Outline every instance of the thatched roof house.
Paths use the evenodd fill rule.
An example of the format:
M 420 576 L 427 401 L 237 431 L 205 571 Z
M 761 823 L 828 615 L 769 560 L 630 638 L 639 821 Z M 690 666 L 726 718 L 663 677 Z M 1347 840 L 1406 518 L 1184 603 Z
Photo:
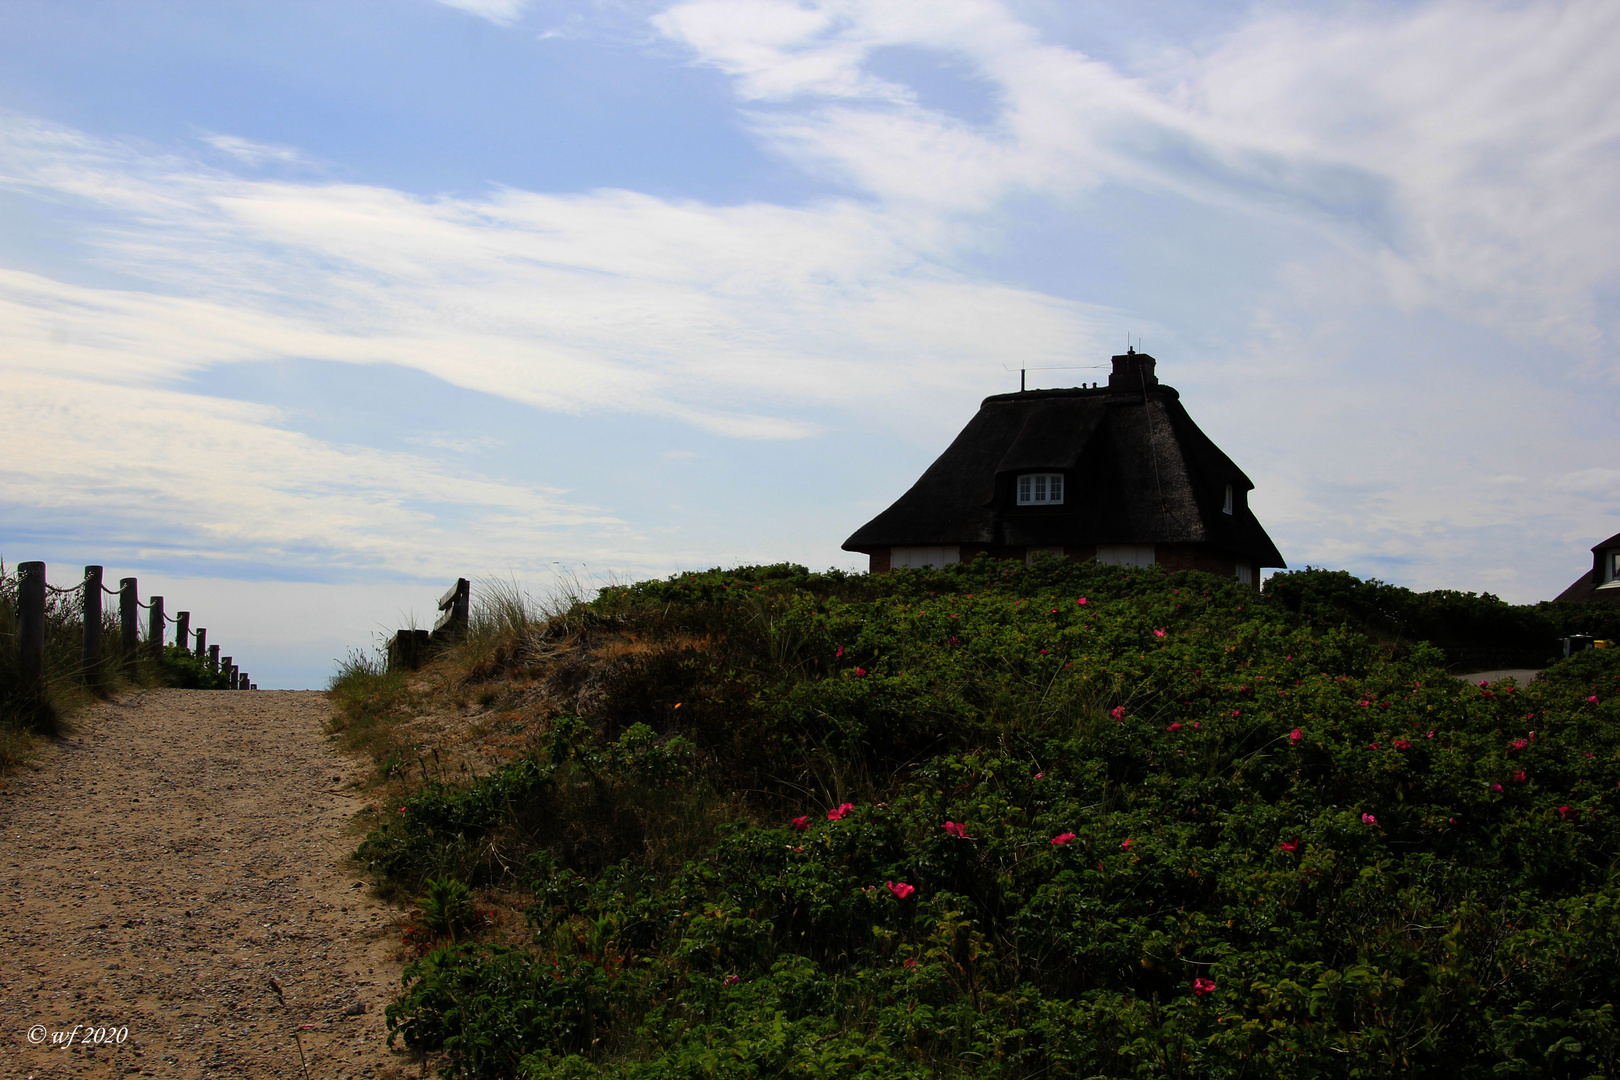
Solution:
M 1232 576 L 1258 586 L 1258 569 L 1286 565 L 1247 504 L 1250 480 L 1189 418 L 1175 389 L 1157 382 L 1154 357 L 1132 351 L 1114 358 L 1108 386 L 1022 392 L 985 398 L 977 415 L 907 493 L 848 538 L 842 548 L 869 554 L 871 571 L 962 561 L 980 555 L 1027 560 L 1040 550 L 1076 560 L 1202 570 Z
M 1560 601 L 1571 600 L 1582 601 L 1586 600 L 1620 602 L 1620 533 L 1592 547 L 1593 565 L 1591 570 L 1584 573 L 1555 599 Z

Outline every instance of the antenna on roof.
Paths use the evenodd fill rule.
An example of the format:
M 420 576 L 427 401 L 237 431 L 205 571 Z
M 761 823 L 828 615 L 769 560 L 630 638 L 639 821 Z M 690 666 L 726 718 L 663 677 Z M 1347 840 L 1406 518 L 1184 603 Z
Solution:
M 1027 369 L 1020 368 L 1020 392 L 1025 392 L 1025 378 Z

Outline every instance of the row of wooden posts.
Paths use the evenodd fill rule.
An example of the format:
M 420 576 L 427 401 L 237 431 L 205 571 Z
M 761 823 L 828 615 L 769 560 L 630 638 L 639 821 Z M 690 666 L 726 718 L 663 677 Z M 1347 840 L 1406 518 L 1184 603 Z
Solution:
M 104 587 L 102 565 L 85 566 L 84 579 L 77 589 L 82 591 L 82 672 L 87 681 L 95 679 L 103 661 L 103 594 L 118 596 L 121 664 L 127 671 L 135 666 L 139 652 L 139 610 L 148 610 L 147 647 L 155 658 L 162 653 L 169 619 L 165 614 L 163 596 L 153 596 L 144 604 L 138 600 L 138 583 L 135 577 L 122 578 L 116 591 Z M 18 564 L 21 659 L 24 679 L 36 683 L 43 679 L 47 590 L 71 594 L 75 589 L 56 589 L 47 583 L 45 562 L 26 562 Z M 189 649 L 195 639 L 194 655 L 214 672 L 227 674 L 231 690 L 259 689 L 228 655 L 221 657 L 218 644 L 208 645 L 206 628 L 190 629 L 191 612 L 179 611 L 172 620 L 176 627 L 175 644 Z

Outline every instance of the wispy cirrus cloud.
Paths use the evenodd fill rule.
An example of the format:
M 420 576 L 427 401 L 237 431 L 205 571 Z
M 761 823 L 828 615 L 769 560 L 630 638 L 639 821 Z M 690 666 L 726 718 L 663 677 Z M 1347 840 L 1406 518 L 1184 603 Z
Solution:
M 1608 60 L 1620 34 L 1620 9 L 1594 1 L 1548 5 L 1436 3 L 1391 11 L 1279 12 L 1238 24 L 1212 47 L 1158 55 L 1149 69 L 1130 71 L 1045 39 L 1004 5 L 987 0 L 896 3 L 891 0 L 831 0 L 806 6 L 779 0 L 690 0 L 662 12 L 654 21 L 700 60 L 731 75 L 740 98 L 773 105 L 754 114 L 755 129 L 782 152 L 897 204 L 976 214 L 1029 194 L 1067 201 L 1107 184 L 1140 185 L 1215 206 L 1308 223 L 1380 270 L 1382 285 L 1399 305 L 1435 305 L 1494 318 L 1499 329 L 1526 338 L 1554 339 L 1618 373 L 1594 351 L 1614 341 L 1614 313 L 1593 302 L 1620 272 L 1620 220 L 1609 208 L 1620 165 L 1620 69 Z M 885 47 L 929 50 L 961 60 L 995 89 L 995 121 L 979 124 L 919 104 L 908 89 L 871 74 L 872 57 Z
M 437 0 L 442 4 L 491 21 L 499 25 L 508 26 L 516 23 L 531 4 L 531 0 Z

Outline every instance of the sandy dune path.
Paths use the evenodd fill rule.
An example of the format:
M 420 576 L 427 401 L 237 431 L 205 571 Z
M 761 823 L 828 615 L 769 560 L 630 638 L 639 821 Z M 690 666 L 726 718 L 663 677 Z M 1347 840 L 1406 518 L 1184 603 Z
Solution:
M 47 753 L 40 770 L 12 777 L 0 792 L 0 1077 L 303 1077 L 294 1031 L 301 1037 L 311 1080 L 399 1075 L 406 1059 L 385 1049 L 382 1004 L 397 980 L 395 912 L 369 898 L 344 861 L 355 841 L 344 830 L 361 801 L 344 785 L 363 765 L 336 752 L 323 732 L 331 707 L 319 693 L 158 690 L 100 705 L 74 720 L 71 735 Z M 86 1045 L 86 1028 L 128 1029 L 122 1045 Z M 83 1024 L 71 1047 L 52 1046 L 53 1033 L 71 1031 Z M 273 977 L 284 990 L 285 1008 L 269 983 Z

